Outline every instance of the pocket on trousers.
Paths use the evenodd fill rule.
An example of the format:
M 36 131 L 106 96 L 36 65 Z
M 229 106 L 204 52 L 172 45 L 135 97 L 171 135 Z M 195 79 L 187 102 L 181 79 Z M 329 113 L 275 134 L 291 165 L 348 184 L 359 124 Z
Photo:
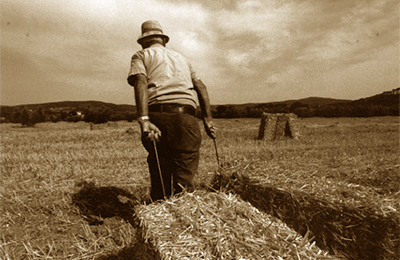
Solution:
M 190 115 L 180 114 L 177 119 L 176 123 L 173 127 L 174 129 L 172 138 L 170 140 L 170 145 L 174 147 L 174 149 L 181 151 L 191 152 L 198 151 L 200 147 L 201 143 L 201 133 L 199 125 L 196 118 Z

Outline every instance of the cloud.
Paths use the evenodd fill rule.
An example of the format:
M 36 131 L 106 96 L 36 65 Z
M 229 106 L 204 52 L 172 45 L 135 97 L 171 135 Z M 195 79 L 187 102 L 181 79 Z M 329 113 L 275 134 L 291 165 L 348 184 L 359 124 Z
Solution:
M 371 75 L 371 69 L 379 79 L 372 80 L 377 92 L 387 86 L 385 90 L 398 87 L 398 75 L 399 37 L 399 4 L 397 0 L 345 1 L 284 1 L 238 0 L 234 1 L 188 0 L 89 0 L 85 1 L 3 0 L 1 12 L 1 48 L 11 59 L 2 58 L 2 103 L 11 98 L 12 92 L 3 91 L 5 81 L 8 89 L 17 86 L 23 94 L 24 84 L 18 84 L 20 79 L 15 79 L 17 73 L 11 73 L 20 63 L 29 79 L 25 81 L 48 86 L 56 84 L 57 87 L 43 87 L 43 89 L 57 89 L 59 93 L 68 93 L 69 87 L 83 99 L 98 99 L 102 101 L 120 103 L 131 103 L 133 99 L 132 89 L 127 85 L 126 80 L 131 55 L 141 48 L 136 41 L 140 33 L 140 23 L 150 19 L 158 20 L 171 39 L 167 47 L 179 51 L 187 57 L 208 87 L 212 103 L 233 103 L 278 101 L 284 98 L 295 98 L 299 94 L 293 89 L 301 89 L 302 95 L 309 96 L 333 94 L 331 89 L 341 89 L 342 98 L 357 98 L 356 91 L 350 91 L 349 85 L 366 78 L 365 74 Z M 381 70 L 389 59 L 394 69 Z M 363 97 L 362 88 L 358 87 L 359 97 Z M 345 71 L 353 71 L 352 77 Z M 336 79 L 337 75 L 347 80 Z M 372 89 L 372 83 L 365 83 Z M 71 98 L 77 95 L 69 94 Z
M 308 82 L 310 77 L 316 76 L 320 73 L 327 73 L 335 69 L 346 71 L 347 67 L 370 60 L 376 60 L 381 52 L 386 48 L 398 42 L 398 21 L 397 3 L 393 1 L 376 1 L 370 5 L 360 1 L 352 2 L 340 1 L 329 4 L 322 2 L 288 2 L 280 4 L 276 2 L 246 1 L 236 4 L 236 9 L 223 10 L 216 15 L 218 24 L 215 29 L 219 36 L 219 44 L 225 47 L 221 64 L 228 66 L 226 75 L 239 71 L 257 79 L 252 81 L 264 86 L 276 88 L 276 84 L 264 84 L 268 82 L 274 82 L 284 88 L 288 83 L 298 86 L 300 81 Z M 234 81 L 239 83 L 237 88 L 241 88 L 248 80 L 238 81 L 236 76 Z M 393 54 L 398 54 L 398 50 L 392 48 Z M 358 66 L 361 71 L 365 71 L 366 67 Z M 249 90 L 257 91 L 253 84 Z M 322 81 L 329 79 L 318 77 Z M 299 84 L 307 86 L 307 83 Z M 310 94 L 310 90 L 304 94 Z
M 316 35 L 315 40 L 305 49 L 301 58 L 320 63 L 328 61 L 340 61 L 342 65 L 351 64 L 364 61 L 370 58 L 377 49 L 384 48 L 389 44 L 390 45 L 397 41 L 398 43 L 398 28 L 395 21 L 398 20 L 398 15 L 395 10 L 390 10 L 390 1 L 386 5 L 382 5 L 383 1 L 378 5 L 365 5 L 365 3 L 360 3 L 352 7 L 345 5 L 335 13 L 336 20 L 335 25 L 321 24 L 329 30 L 324 30 Z M 355 4 L 349 2 L 349 6 Z
M 2 9 L 2 48 L 15 58 L 7 60 L 2 59 L 2 72 L 7 70 L 20 60 L 24 65 L 27 61 L 26 72 L 35 71 L 36 77 L 33 72 L 28 75 L 35 79 L 31 82 L 37 82 L 37 88 L 52 85 L 57 92 L 49 91 L 58 99 L 57 93 L 73 92 L 69 95 L 64 95 L 65 98 L 94 99 L 100 97 L 104 99 L 104 95 L 98 94 L 110 92 L 109 88 L 119 84 L 121 86 L 118 92 L 131 91 L 125 80 L 129 64 L 129 57 L 132 52 L 129 36 L 113 31 L 116 25 L 110 20 L 118 18 L 113 13 L 104 14 L 110 7 L 113 1 L 92 1 L 92 5 L 83 4 L 79 1 L 67 1 L 61 9 L 59 6 L 60 2 L 36 1 L 23 2 L 13 1 L 13 4 L 6 5 L 9 12 L 4 14 Z M 10 87 L 27 88 L 25 84 L 17 84 L 11 80 L 7 80 L 8 84 L 1 84 Z M 38 91 L 36 96 L 41 95 L 40 100 L 48 94 Z M 26 96 L 22 102 L 29 103 Z M 133 99 L 132 95 L 124 94 L 125 98 L 129 96 Z M 6 95 L 2 94 L 2 103 Z M 4 29 L 3 24 L 9 24 Z M 126 62 L 120 62 L 125 58 Z
M 356 92 L 363 93 L 362 85 L 355 87 L 356 91 L 349 91 L 349 85 L 355 85 L 369 69 L 365 64 L 377 66 L 383 62 L 380 55 L 388 52 L 398 56 L 398 49 L 392 47 L 398 43 L 398 3 L 394 1 L 339 1 L 331 2 L 309 1 L 166 1 L 173 5 L 183 4 L 187 9 L 193 7 L 201 16 L 196 24 L 189 22 L 190 33 L 174 35 L 183 43 L 175 49 L 183 50 L 186 55 L 202 63 L 203 73 L 214 81 L 218 79 L 218 91 L 214 90 L 214 100 L 219 103 L 226 99 L 219 94 L 228 92 L 232 103 L 244 100 L 262 102 L 268 100 L 279 100 L 299 95 L 303 97 L 319 95 L 326 96 L 332 95 L 340 98 L 354 98 Z M 379 73 L 380 78 L 365 86 L 367 90 L 376 87 L 379 81 L 391 87 L 396 87 L 396 77 L 390 83 L 381 77 L 393 78 L 393 72 Z M 335 78 L 344 74 L 348 83 Z M 351 78 L 347 71 L 353 71 L 354 79 Z M 341 93 L 352 93 L 346 97 Z M 342 91 L 337 90 L 341 88 L 347 88 Z

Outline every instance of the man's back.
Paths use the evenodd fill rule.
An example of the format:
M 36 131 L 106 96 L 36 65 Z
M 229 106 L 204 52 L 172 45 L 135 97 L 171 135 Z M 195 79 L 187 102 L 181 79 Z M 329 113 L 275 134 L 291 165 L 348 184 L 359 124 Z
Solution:
M 192 78 L 196 78 L 196 75 L 190 64 L 184 56 L 172 50 L 168 49 L 161 45 L 153 45 L 153 46 L 139 51 L 132 56 L 132 65 L 131 74 L 143 73 L 147 77 L 148 83 L 149 105 L 164 103 L 178 103 L 184 105 L 190 105 L 196 108 L 196 96 L 195 91 L 193 88 Z

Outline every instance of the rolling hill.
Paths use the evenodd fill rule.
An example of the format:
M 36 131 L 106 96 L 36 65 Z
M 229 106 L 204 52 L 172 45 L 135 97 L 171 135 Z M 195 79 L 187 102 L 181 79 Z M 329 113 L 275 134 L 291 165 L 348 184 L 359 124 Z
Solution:
M 364 108 L 371 108 L 385 110 L 395 111 L 399 109 L 400 98 L 399 97 L 400 88 L 388 91 L 373 96 L 355 100 L 335 99 L 331 98 L 311 97 L 295 100 L 289 100 L 277 102 L 255 103 L 236 104 L 214 105 L 211 106 L 212 111 L 216 111 L 221 108 L 226 110 L 227 107 L 232 110 L 241 111 L 243 116 L 243 111 L 257 110 L 258 112 L 271 110 L 276 111 L 281 111 L 286 112 L 295 106 L 303 109 L 323 111 L 329 110 L 344 111 L 362 110 Z M 127 104 L 116 104 L 97 101 L 63 101 L 61 102 L 55 102 L 36 104 L 31 104 L 11 106 L 0 106 L 1 117 L 6 117 L 12 113 L 16 109 L 26 108 L 29 110 L 36 110 L 40 107 L 44 110 L 61 111 L 65 112 L 78 111 L 86 111 L 92 109 L 97 109 L 104 108 L 108 109 L 114 113 L 136 113 L 136 106 Z M 316 113 L 315 116 L 324 116 L 325 113 Z

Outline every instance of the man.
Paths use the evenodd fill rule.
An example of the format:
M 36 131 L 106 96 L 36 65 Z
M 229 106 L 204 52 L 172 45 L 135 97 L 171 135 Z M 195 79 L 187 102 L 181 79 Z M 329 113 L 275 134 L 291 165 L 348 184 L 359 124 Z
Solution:
M 197 172 L 199 160 L 199 151 L 201 140 L 200 128 L 195 116 L 197 97 L 201 108 L 204 124 L 207 134 L 212 138 L 216 137 L 211 115 L 209 97 L 206 87 L 197 76 L 191 65 L 184 56 L 165 47 L 170 38 L 163 33 L 161 26 L 157 21 L 150 20 L 142 24 L 142 33 L 137 41 L 143 48 L 132 56 L 130 71 L 128 77 L 128 83 L 134 87 L 136 104 L 139 117 L 138 120 L 141 126 L 142 142 L 149 154 L 147 160 L 151 177 L 151 199 L 155 201 L 170 195 L 182 191 L 182 187 L 190 192 L 194 190 L 194 177 Z M 171 175 L 173 179 L 173 190 L 171 190 Z M 161 169 L 160 175 L 159 165 Z

